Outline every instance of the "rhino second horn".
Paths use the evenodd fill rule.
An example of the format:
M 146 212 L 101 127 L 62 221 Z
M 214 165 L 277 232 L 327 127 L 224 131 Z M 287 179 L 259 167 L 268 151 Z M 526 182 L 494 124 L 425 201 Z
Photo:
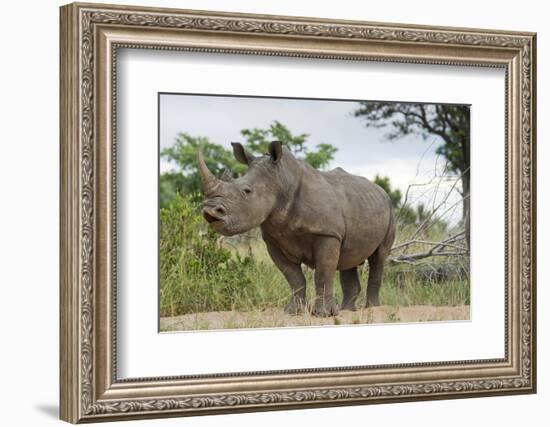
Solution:
M 204 160 L 202 153 L 198 151 L 197 157 L 198 163 L 198 167 L 205 193 L 210 193 L 215 190 L 219 183 L 219 181 L 212 173 L 208 168 Z
M 224 170 L 220 178 L 222 181 L 229 182 L 233 181 L 233 176 L 231 172 L 227 169 L 224 169 Z

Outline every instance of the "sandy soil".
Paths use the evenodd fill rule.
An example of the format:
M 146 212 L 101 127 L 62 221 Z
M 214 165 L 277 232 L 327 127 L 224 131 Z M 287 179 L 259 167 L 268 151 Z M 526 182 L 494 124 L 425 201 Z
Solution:
M 458 320 L 470 320 L 470 306 L 451 307 L 447 306 L 418 306 L 400 307 L 382 306 L 356 311 L 343 311 L 337 317 L 319 318 L 306 314 L 298 316 L 287 315 L 282 310 L 274 309 L 262 311 L 246 312 L 227 311 L 223 312 L 209 312 L 161 318 L 160 323 L 161 331 L 205 330 L 220 329 L 260 328 L 332 325 L 413 322 Z

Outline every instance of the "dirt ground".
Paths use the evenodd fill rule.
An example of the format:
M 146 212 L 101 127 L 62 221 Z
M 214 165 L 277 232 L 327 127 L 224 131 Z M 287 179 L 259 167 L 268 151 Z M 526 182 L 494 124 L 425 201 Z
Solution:
M 160 330 L 164 332 L 173 331 L 227 329 L 253 328 L 293 327 L 308 326 L 386 323 L 439 321 L 460 320 L 470 320 L 470 306 L 414 306 L 402 307 L 382 306 L 354 311 L 342 311 L 337 317 L 321 318 L 307 314 L 296 316 L 287 315 L 281 310 L 277 309 L 249 312 L 226 311 L 216 312 L 208 312 L 171 317 L 160 318 Z

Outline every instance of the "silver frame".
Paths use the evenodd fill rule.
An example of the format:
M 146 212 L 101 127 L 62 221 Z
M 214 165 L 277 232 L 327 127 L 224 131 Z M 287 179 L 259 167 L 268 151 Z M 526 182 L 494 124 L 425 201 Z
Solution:
M 79 422 L 296 408 L 527 393 L 536 391 L 536 327 L 535 240 L 536 233 L 535 136 L 535 34 L 529 33 L 345 21 L 75 3 L 61 8 L 61 36 L 60 133 L 61 137 L 60 346 L 61 419 L 74 423 Z M 240 373 L 161 378 L 117 379 L 116 367 L 116 51 L 120 48 L 183 50 L 232 54 L 271 55 L 349 60 L 499 67 L 506 69 L 506 177 L 506 284 L 505 355 L 503 359 Z

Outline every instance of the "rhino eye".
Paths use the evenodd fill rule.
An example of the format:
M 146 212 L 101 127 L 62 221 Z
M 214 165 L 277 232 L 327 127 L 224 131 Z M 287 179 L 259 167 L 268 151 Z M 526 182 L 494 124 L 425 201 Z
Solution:
M 242 189 L 244 190 L 243 191 L 245 195 L 249 195 L 253 192 L 252 191 L 250 188 L 246 187 Z

